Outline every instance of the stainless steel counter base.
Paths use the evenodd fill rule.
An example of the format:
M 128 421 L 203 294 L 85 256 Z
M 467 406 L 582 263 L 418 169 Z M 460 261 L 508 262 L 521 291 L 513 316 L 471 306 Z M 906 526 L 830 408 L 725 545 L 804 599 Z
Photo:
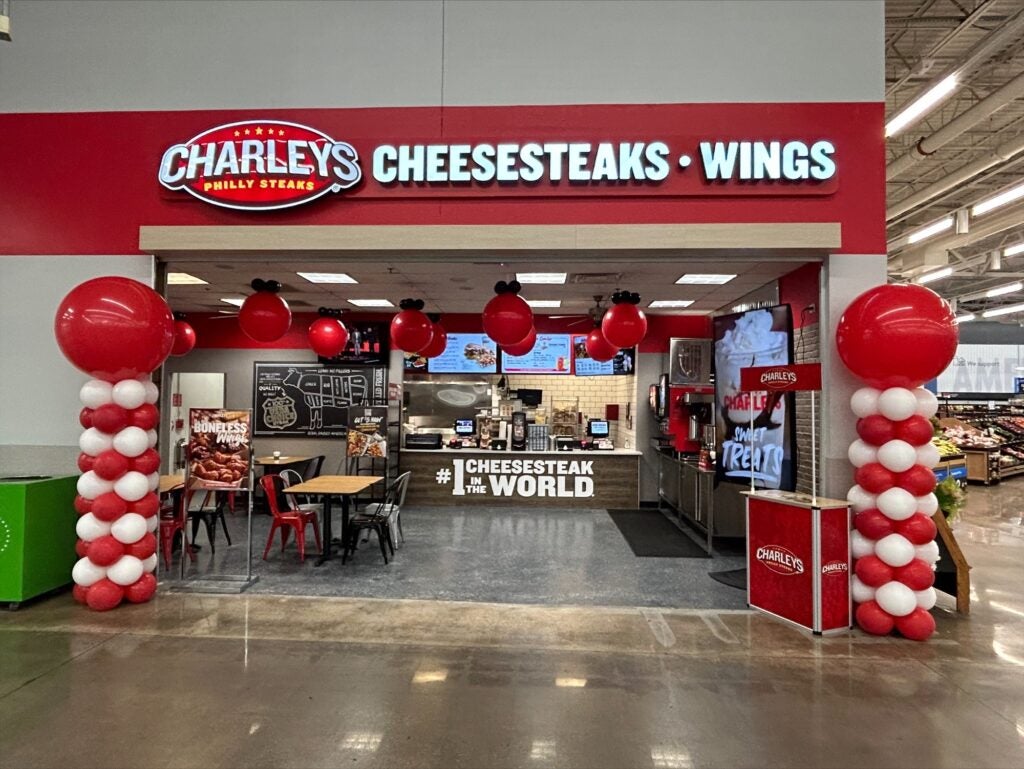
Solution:
M 715 472 L 701 470 L 695 461 L 687 461 L 664 454 L 658 454 L 659 466 L 659 504 L 669 507 L 680 519 L 683 524 L 694 531 L 700 537 L 699 542 L 710 555 L 714 536 L 745 537 L 744 510 L 744 500 L 740 493 L 744 487 L 732 484 L 721 484 L 716 490 L 714 486 Z

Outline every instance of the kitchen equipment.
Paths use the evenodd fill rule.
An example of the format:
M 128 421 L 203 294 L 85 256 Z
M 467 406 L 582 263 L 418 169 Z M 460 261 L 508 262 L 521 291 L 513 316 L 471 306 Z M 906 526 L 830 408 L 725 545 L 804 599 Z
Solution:
M 410 449 L 417 449 L 438 450 L 442 448 L 442 437 L 440 433 L 411 433 L 405 435 L 405 448 Z
M 526 413 L 522 411 L 517 411 L 512 414 L 511 433 L 511 450 L 516 451 L 525 451 L 527 447 L 527 432 Z
M 533 424 L 527 426 L 527 443 L 529 451 L 543 451 L 547 450 L 549 443 L 549 433 L 548 426 L 544 424 Z

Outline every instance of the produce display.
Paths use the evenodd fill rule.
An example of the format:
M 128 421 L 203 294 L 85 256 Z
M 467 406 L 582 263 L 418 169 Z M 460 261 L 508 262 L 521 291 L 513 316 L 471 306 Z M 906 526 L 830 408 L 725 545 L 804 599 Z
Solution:
M 943 437 L 960 449 L 976 449 L 995 448 L 1004 443 L 1004 439 L 998 436 L 990 435 L 977 428 L 970 425 L 951 425 L 943 428 Z
M 932 440 L 939 449 L 940 457 L 945 458 L 955 453 L 987 451 L 987 461 L 980 460 L 973 465 L 968 457 L 968 479 L 990 483 L 1024 472 L 1024 417 L 1011 414 L 976 416 L 969 419 L 943 419 L 940 428 L 941 433 Z
M 932 439 L 932 443 L 938 448 L 940 457 L 944 459 L 961 455 L 962 451 L 959 446 L 949 439 L 944 436 L 937 436 Z

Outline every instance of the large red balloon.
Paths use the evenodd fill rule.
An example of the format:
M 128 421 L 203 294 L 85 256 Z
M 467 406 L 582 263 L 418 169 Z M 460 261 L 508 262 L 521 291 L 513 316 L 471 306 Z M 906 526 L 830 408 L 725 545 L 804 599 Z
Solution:
M 158 495 L 154 492 L 150 492 L 145 496 L 129 505 L 129 511 L 136 513 L 146 518 L 156 515 L 160 508 L 160 501 Z
M 155 535 L 148 531 L 141 539 L 133 543 L 124 546 L 124 553 L 135 557 L 144 560 L 155 553 L 157 546 L 157 541 Z
M 145 475 L 149 475 L 159 469 L 160 461 L 160 457 L 154 448 L 149 448 L 140 455 L 131 460 L 132 469 Z
M 92 469 L 100 478 L 111 481 L 117 480 L 129 470 L 130 462 L 128 458 L 113 449 L 109 449 L 99 454 L 95 459 Z
M 112 565 L 118 561 L 125 553 L 125 546 L 111 535 L 108 534 L 97 538 L 90 543 L 88 549 L 88 556 L 91 561 L 99 566 L 107 567 Z
M 111 491 L 100 495 L 93 502 L 91 511 L 96 518 L 102 521 L 108 522 L 112 522 L 126 513 L 128 509 L 127 502 L 117 495 L 115 492 Z
M 956 352 L 958 340 L 958 329 L 951 306 L 931 289 L 915 284 L 887 284 L 870 289 L 859 296 L 848 306 L 839 321 L 836 333 L 836 344 L 841 357 L 848 369 L 871 385 L 878 388 L 897 387 L 914 388 L 936 377 L 946 368 Z
M 101 431 L 112 435 L 117 433 L 129 425 L 130 416 L 127 410 L 113 403 L 109 403 L 100 406 L 94 410 L 92 417 L 92 426 Z
M 171 351 L 171 355 L 176 356 L 184 356 L 194 348 L 196 343 L 196 334 L 194 328 L 187 322 L 183 320 L 176 320 L 174 323 L 174 339 Z
M 931 441 L 934 433 L 931 422 L 924 416 L 916 414 L 907 419 L 894 424 L 895 438 L 902 440 L 914 446 L 921 446 Z
M 936 624 L 934 619 L 928 611 L 921 607 L 917 607 L 909 614 L 895 619 L 896 628 L 902 635 L 910 640 L 921 641 L 927 640 L 936 630 Z
M 157 589 L 157 582 L 155 576 L 151 573 L 144 573 L 136 582 L 124 588 L 124 596 L 130 603 L 143 603 L 151 599 Z
M 65 356 L 73 365 L 96 378 L 111 382 L 137 377 L 157 369 L 170 353 L 174 338 L 174 323 L 170 308 L 160 295 L 140 282 L 123 277 L 101 277 L 84 282 L 70 291 L 58 307 L 54 324 L 54 330 L 58 345 Z
M 621 349 L 635 346 L 645 337 L 647 330 L 647 318 L 637 305 L 627 302 L 621 302 L 611 306 L 602 318 L 601 329 L 607 342 Z
M 606 362 L 612 360 L 620 350 L 606 340 L 600 328 L 594 328 L 588 334 L 585 341 L 585 346 L 588 356 L 592 359 L 599 362 Z
M 512 291 L 495 295 L 486 305 L 482 314 L 482 325 L 487 336 L 502 346 L 514 345 L 524 340 L 533 327 L 534 319 L 532 310 L 525 300 Z
M 245 334 L 256 341 L 271 342 L 278 340 L 286 334 L 291 324 L 291 311 L 284 299 L 276 293 L 269 291 L 257 291 L 246 298 L 240 310 L 238 318 L 240 327 Z
M 932 470 L 922 465 L 917 464 L 913 466 L 908 470 L 897 475 L 897 485 L 906 490 L 916 497 L 923 496 L 933 491 L 936 484 L 936 479 Z
M 350 334 L 339 319 L 327 317 L 320 317 L 309 326 L 308 335 L 311 348 L 321 357 L 332 358 L 338 355 L 344 350 Z
M 411 309 L 404 309 L 393 317 L 391 325 L 391 340 L 393 346 L 405 352 L 412 353 L 419 353 L 431 344 L 433 333 L 433 324 L 427 316 L 421 310 Z
M 875 635 L 888 635 L 893 629 L 895 625 L 895 619 L 881 608 L 876 602 L 872 600 L 859 605 L 855 614 L 857 623 L 865 632 Z
M 874 555 L 870 555 L 857 559 L 855 566 L 855 573 L 865 585 L 872 587 L 878 587 L 893 580 L 893 568 Z
M 156 429 L 159 419 L 159 411 L 154 404 L 146 403 L 129 412 L 129 424 L 144 430 Z
M 896 475 L 879 463 L 873 462 L 858 468 L 855 473 L 855 482 L 871 494 L 879 494 L 893 487 L 896 482 Z
M 875 414 L 859 419 L 856 424 L 856 430 L 859 437 L 867 443 L 874 446 L 881 446 L 894 438 L 895 430 L 893 422 L 880 414 Z
M 513 356 L 522 356 L 527 354 L 532 350 L 536 343 L 537 339 L 536 329 L 532 326 L 530 331 L 525 338 L 515 344 L 502 346 L 503 353 Z
M 935 539 L 937 532 L 937 527 L 934 521 L 928 515 L 918 512 L 904 520 L 895 522 L 894 527 L 895 532 L 905 537 L 914 545 L 923 545 Z
M 98 611 L 105 611 L 115 608 L 124 599 L 124 589 L 107 578 L 104 578 L 88 587 L 86 594 L 86 603 L 92 609 Z
M 418 353 L 427 358 L 434 358 L 442 354 L 446 350 L 447 344 L 447 332 L 440 322 L 433 322 L 433 334 L 430 343 Z
M 909 564 L 896 568 L 894 573 L 895 579 L 904 584 L 912 590 L 917 591 L 925 590 L 934 584 L 935 573 L 930 564 L 916 557 Z
M 877 509 L 871 508 L 854 515 L 854 526 L 862 535 L 871 540 L 878 540 L 889 534 L 893 533 L 893 521 L 886 516 Z

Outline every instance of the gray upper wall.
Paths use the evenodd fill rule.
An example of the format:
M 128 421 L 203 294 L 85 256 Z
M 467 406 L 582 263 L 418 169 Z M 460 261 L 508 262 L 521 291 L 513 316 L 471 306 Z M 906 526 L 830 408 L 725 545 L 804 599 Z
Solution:
M 32 112 L 528 104 L 883 101 L 884 11 L 882 0 L 733 0 L 645 2 L 417 0 L 372 2 L 209 0 L 12 0 L 12 42 L 0 44 L 0 112 Z

